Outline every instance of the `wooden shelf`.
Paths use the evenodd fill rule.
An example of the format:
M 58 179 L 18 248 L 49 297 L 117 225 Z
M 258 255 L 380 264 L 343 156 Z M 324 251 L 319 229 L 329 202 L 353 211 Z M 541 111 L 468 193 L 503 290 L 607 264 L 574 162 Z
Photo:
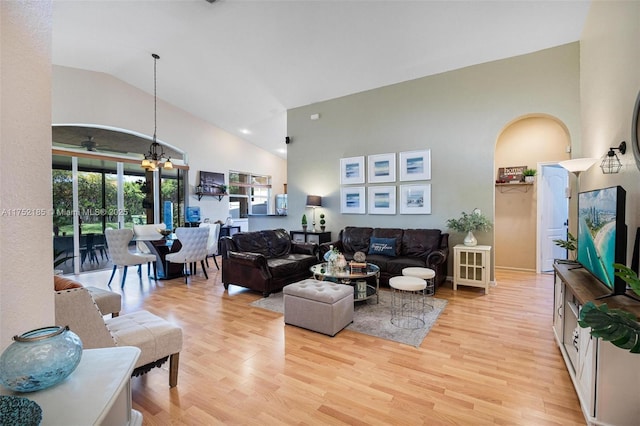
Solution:
M 520 182 L 516 183 L 496 183 L 495 185 L 501 193 L 514 192 L 512 191 L 524 192 L 524 193 L 528 192 L 529 188 L 533 186 L 533 182 Z

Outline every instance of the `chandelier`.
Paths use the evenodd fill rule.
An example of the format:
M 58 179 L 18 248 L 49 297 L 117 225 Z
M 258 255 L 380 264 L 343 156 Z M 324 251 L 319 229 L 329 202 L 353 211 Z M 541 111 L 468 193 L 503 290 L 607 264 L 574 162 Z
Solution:
M 154 59 L 154 129 L 153 138 L 148 153 L 144 155 L 144 158 L 141 163 L 142 167 L 147 170 L 154 170 L 160 167 L 167 169 L 173 169 L 173 165 L 170 160 L 170 158 L 164 152 L 162 145 L 156 141 L 157 121 L 157 74 L 156 70 L 157 66 L 157 60 L 161 58 L 155 53 L 151 55 Z

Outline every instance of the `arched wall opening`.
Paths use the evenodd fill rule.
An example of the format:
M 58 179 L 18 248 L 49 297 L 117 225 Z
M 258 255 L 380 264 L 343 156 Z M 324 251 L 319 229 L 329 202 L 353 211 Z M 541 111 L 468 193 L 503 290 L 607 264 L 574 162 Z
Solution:
M 532 185 L 496 185 L 495 194 L 495 221 L 494 226 L 495 268 L 533 271 L 537 270 L 537 248 L 539 243 L 538 220 L 538 177 Z M 497 179 L 499 168 L 525 166 L 530 169 L 538 169 L 541 164 L 550 164 L 569 159 L 571 142 L 567 127 L 557 118 L 543 114 L 532 114 L 526 116 L 518 117 L 504 127 L 497 139 L 494 159 Z M 563 192 L 565 188 L 554 188 Z

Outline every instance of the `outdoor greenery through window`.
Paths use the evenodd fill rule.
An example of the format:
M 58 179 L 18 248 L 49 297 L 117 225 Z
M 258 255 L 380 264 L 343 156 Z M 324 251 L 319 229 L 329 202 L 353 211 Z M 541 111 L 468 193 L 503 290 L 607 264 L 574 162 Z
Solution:
M 232 218 L 245 218 L 251 215 L 266 215 L 269 211 L 269 204 L 271 189 L 271 176 L 237 172 L 238 171 L 229 171 L 229 186 L 228 190 L 229 196 L 229 213 Z

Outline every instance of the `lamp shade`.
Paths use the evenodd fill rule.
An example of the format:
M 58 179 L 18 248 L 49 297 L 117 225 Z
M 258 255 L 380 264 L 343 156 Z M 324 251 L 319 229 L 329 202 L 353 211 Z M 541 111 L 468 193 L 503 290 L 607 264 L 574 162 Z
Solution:
M 557 163 L 562 167 L 571 172 L 575 174 L 579 174 L 580 173 L 587 170 L 597 162 L 600 160 L 597 158 L 577 158 L 579 159 L 574 159 L 562 161 Z
M 317 195 L 308 195 L 306 201 L 306 206 L 311 207 L 318 207 L 322 206 L 322 197 Z

